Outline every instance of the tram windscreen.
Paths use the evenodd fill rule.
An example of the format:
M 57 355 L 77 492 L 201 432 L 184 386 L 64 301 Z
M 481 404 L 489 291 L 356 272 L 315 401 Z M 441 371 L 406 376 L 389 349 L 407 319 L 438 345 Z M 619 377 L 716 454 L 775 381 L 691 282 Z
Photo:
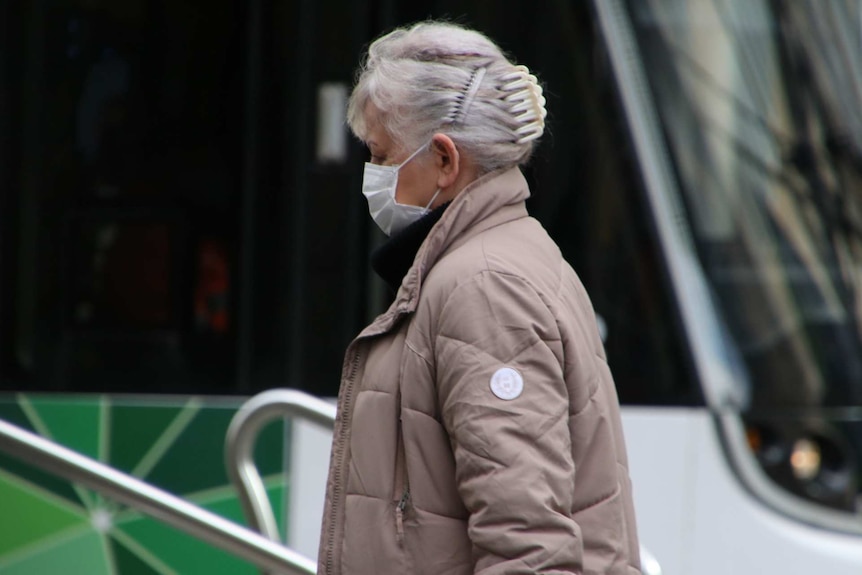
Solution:
M 820 1 L 629 0 L 628 5 L 665 142 L 675 170 L 699 258 L 727 330 L 748 369 L 752 408 L 862 405 L 862 1 Z

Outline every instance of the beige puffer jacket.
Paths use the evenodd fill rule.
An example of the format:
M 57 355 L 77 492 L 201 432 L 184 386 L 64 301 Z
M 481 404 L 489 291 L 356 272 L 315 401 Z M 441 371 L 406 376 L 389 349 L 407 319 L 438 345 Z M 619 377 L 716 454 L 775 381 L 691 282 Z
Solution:
M 590 302 L 581 283 L 539 223 L 528 215 L 524 203 L 530 191 L 518 168 L 486 174 L 459 194 L 426 238 L 389 309 L 362 332 L 347 349 L 335 427 L 319 558 L 320 575 L 500 574 L 640 573 L 637 535 L 617 398 Z

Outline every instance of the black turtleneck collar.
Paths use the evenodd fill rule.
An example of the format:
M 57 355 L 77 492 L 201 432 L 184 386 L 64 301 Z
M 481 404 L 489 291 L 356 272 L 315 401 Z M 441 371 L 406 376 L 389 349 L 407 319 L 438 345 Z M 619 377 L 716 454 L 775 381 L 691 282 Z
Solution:
M 436 208 L 392 237 L 372 252 L 371 257 L 371 265 L 375 272 L 384 280 L 394 293 L 398 290 L 404 277 L 412 265 L 418 251 L 431 229 L 440 219 L 451 202 L 447 202 Z

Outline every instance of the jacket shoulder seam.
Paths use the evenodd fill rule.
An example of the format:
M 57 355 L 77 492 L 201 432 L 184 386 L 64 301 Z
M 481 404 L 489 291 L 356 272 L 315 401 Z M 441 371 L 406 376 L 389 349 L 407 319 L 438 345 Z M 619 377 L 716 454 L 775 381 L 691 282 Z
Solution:
M 411 352 L 425 362 L 429 367 L 433 367 L 433 362 L 415 347 L 413 343 L 408 340 L 410 339 L 405 339 L 405 347 Z

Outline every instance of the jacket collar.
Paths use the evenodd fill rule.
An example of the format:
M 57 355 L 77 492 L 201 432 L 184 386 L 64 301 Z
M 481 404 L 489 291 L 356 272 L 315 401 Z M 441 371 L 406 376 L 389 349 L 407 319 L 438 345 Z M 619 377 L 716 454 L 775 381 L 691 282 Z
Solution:
M 359 337 L 367 337 L 387 332 L 403 314 L 412 313 L 416 308 L 423 281 L 428 272 L 443 255 L 466 242 L 485 230 L 528 215 L 525 203 L 530 194 L 526 180 L 517 166 L 493 171 L 479 178 L 467 186 L 457 195 L 431 230 L 417 253 L 412 265 L 405 276 L 389 309 L 364 330 Z
M 393 306 L 403 311 L 414 311 L 424 277 L 443 255 L 477 235 L 483 231 L 512 220 L 527 216 L 525 201 L 530 195 L 529 187 L 519 168 L 513 167 L 488 173 L 470 184 L 458 194 L 421 246 L 412 266 L 407 273 L 398 291 Z
M 371 255 L 371 267 L 385 282 L 390 287 L 392 295 L 396 294 L 404 278 L 411 267 L 419 250 L 433 227 L 440 219 L 446 209 L 451 203 L 451 201 L 437 207 L 417 221 L 411 224 L 399 233 L 392 236 L 373 251 Z

